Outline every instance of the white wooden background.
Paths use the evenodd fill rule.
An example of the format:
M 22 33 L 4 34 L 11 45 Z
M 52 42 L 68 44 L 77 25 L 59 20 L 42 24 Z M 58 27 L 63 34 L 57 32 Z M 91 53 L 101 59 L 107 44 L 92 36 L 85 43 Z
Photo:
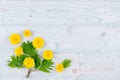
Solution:
M 7 67 L 7 61 L 13 53 L 13 50 L 14 46 L 13 46 L 8 42 L 8 38 L 11 33 L 16 33 L 14 32 L 21 33 L 25 29 L 29 29 L 33 31 L 34 35 L 33 38 L 35 36 L 39 36 L 43 37 L 46 41 L 47 44 L 45 49 L 48 48 L 53 50 L 55 54 L 55 60 L 57 63 L 61 61 L 65 58 L 70 58 L 73 62 L 71 67 L 63 72 L 64 73 L 57 73 L 54 71 L 50 74 L 43 73 L 39 72 L 34 72 L 31 74 L 31 78 L 28 80 L 84 80 L 120 80 L 120 0 L 0 0 L 0 79 L 3 80 L 25 80 L 24 75 L 25 75 L 27 71 L 23 69 L 22 70 L 14 69 Z

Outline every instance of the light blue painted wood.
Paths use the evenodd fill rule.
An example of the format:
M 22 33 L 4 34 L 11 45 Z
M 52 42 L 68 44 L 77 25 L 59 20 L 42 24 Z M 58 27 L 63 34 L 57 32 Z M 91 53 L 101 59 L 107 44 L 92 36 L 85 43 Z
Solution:
M 120 21 L 120 0 L 20 0 L 22 1 L 16 0 L 0 0 L 0 72 L 1 80 L 9 80 L 7 79 L 16 80 L 26 80 L 24 77 L 27 71 L 23 69 L 21 70 L 14 69 L 10 69 L 7 65 L 7 61 L 13 53 L 12 49 L 13 51 L 14 46 L 10 45 L 8 38 L 11 33 L 17 33 L 15 32 L 22 34 L 23 29 L 28 29 L 32 30 L 34 34 L 32 38 L 36 36 L 40 36 L 44 38 L 46 40 L 47 44 L 46 48 L 52 49 L 56 55 L 55 58 L 56 64 L 60 61 L 65 58 L 70 58 L 73 62 L 71 67 L 64 72 L 62 73 L 57 73 L 54 71 L 50 74 L 48 74 L 37 72 L 32 73 L 30 80 L 34 80 L 38 79 L 43 80 L 62 80 L 60 79 L 69 80 L 120 80 L 119 73 L 120 75 Z

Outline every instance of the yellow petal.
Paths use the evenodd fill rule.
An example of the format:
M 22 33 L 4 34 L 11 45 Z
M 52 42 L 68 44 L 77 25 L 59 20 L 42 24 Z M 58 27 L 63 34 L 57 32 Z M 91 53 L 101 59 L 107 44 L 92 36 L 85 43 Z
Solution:
M 30 37 L 32 34 L 33 33 L 29 30 L 25 30 L 24 32 L 23 30 L 23 35 L 26 37 Z
M 43 53 L 43 58 L 47 60 L 51 60 L 53 58 L 53 54 L 52 50 L 45 50 Z
M 61 64 L 57 64 L 56 66 L 56 70 L 57 72 L 61 72 L 64 71 L 64 66 Z
M 42 48 L 44 45 L 45 44 L 43 39 L 41 37 L 37 37 L 35 38 L 34 38 L 32 43 L 35 48 Z
M 34 59 L 30 57 L 26 57 L 24 61 L 23 62 L 23 63 L 25 67 L 26 68 L 31 69 L 29 68 L 33 68 L 35 64 Z
M 16 47 L 14 51 L 16 55 L 17 56 L 21 56 L 23 54 L 23 50 L 22 47 L 17 47 L 17 49 Z
M 21 36 L 19 34 L 15 33 L 16 34 L 12 34 L 9 38 L 10 43 L 15 45 L 20 43 L 21 41 Z

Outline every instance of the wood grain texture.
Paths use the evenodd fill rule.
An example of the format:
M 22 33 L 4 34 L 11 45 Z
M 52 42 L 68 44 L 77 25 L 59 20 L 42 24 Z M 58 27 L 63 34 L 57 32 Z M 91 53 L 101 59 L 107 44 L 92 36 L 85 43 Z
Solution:
M 44 38 L 46 41 L 46 46 L 44 49 L 48 48 L 53 50 L 56 56 L 55 57 L 55 63 L 57 63 L 63 59 L 68 58 L 72 59 L 73 62 L 71 67 L 64 72 L 62 73 L 57 73 L 54 71 L 50 74 L 43 73 L 37 72 L 32 73 L 31 78 L 28 80 L 34 80 L 38 79 L 43 80 L 62 80 L 60 79 L 69 80 L 120 80 L 120 75 L 119 77 L 120 71 L 120 0 L 20 0 L 22 1 L 16 0 L 0 0 L 0 72 L 1 80 L 9 80 L 7 79 L 16 80 L 26 80 L 24 77 L 27 71 L 23 69 L 21 70 L 14 69 L 10 69 L 7 65 L 7 61 L 12 54 L 13 54 L 13 50 L 14 46 L 13 46 L 9 43 L 8 38 L 11 33 L 20 33 L 22 34 L 23 29 L 29 29 L 33 31 L 33 37 L 29 38 L 31 39 L 36 36 L 40 36 Z

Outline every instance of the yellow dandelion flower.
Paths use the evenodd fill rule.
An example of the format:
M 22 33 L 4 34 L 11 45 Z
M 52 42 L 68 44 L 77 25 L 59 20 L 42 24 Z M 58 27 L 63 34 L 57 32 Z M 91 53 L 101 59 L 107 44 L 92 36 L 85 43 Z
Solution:
M 23 50 L 22 47 L 17 47 L 17 49 L 16 47 L 14 51 L 16 55 L 17 56 L 21 56 L 23 54 Z
M 15 45 L 20 43 L 21 41 L 21 36 L 19 34 L 15 33 L 16 34 L 13 34 L 9 37 L 10 43 Z
M 34 38 L 34 39 L 32 43 L 35 48 L 42 48 L 44 45 L 45 44 L 43 39 L 41 37 L 38 37 Z
M 29 68 L 33 68 L 35 64 L 34 59 L 30 57 L 26 57 L 24 61 L 23 62 L 23 63 L 25 67 L 26 68 L 31 69 Z
M 53 58 L 53 54 L 52 50 L 45 50 L 43 53 L 43 58 L 47 60 L 51 60 Z
M 24 32 L 23 30 L 23 35 L 26 37 L 30 37 L 32 34 L 33 33 L 29 30 L 25 30 Z
M 57 64 L 56 66 L 56 70 L 57 72 L 61 72 L 64 71 L 64 66 L 61 64 Z

